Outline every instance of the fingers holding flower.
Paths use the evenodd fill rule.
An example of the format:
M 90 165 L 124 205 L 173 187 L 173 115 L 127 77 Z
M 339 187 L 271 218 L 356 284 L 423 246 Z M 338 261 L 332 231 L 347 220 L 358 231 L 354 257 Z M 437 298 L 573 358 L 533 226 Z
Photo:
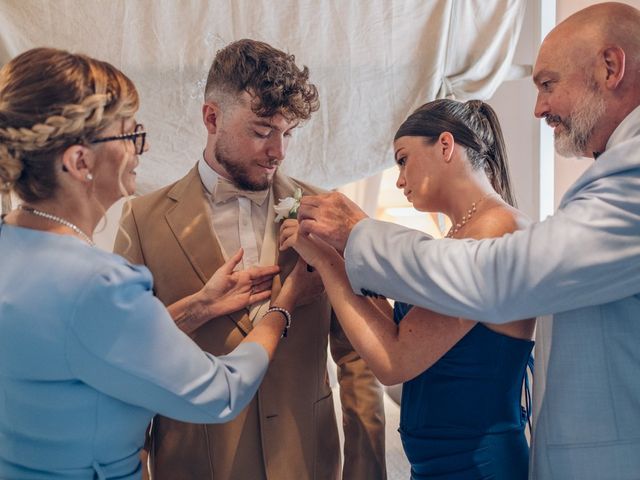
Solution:
M 309 265 L 313 266 L 315 257 L 312 244 L 300 237 L 299 230 L 299 225 L 297 220 L 285 220 L 282 224 L 280 230 L 280 251 L 283 251 L 289 248 L 293 248 L 305 261 Z
M 298 211 L 298 219 L 301 223 L 302 231 L 306 234 L 310 233 L 328 242 L 340 252 L 344 251 L 345 246 L 352 229 L 361 220 L 367 218 L 366 214 L 358 205 L 338 191 L 318 195 L 306 196 L 301 201 Z
M 280 250 L 282 251 L 292 247 L 302 257 L 307 264 L 317 268 L 321 262 L 329 262 L 335 257 L 340 257 L 340 255 L 332 246 L 320 239 L 312 235 L 305 234 L 300 231 L 297 220 L 287 220 L 281 225 L 280 238 Z
M 281 225 L 280 229 L 279 246 L 280 251 L 286 250 L 288 248 L 294 247 L 296 242 L 299 229 L 299 225 L 297 220 L 285 220 Z

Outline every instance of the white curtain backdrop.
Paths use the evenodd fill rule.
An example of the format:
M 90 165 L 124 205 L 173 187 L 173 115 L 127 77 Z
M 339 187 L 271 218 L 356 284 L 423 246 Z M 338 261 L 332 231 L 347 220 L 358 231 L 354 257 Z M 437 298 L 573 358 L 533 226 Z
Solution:
M 216 51 L 231 41 L 247 37 L 262 40 L 295 55 L 298 63 L 307 65 L 320 92 L 321 110 L 295 133 L 283 169 L 290 175 L 329 189 L 373 175 L 392 165 L 391 142 L 395 130 L 410 111 L 427 100 L 448 95 L 461 99 L 490 97 L 508 72 L 524 16 L 525 0 L 182 0 L 3 0 L 0 4 L 0 65 L 31 47 L 50 46 L 85 53 L 113 63 L 131 77 L 141 92 L 142 106 L 138 117 L 150 133 L 151 151 L 143 156 L 138 177 L 140 194 L 151 191 L 182 176 L 199 159 L 206 138 L 200 115 L 206 73 Z

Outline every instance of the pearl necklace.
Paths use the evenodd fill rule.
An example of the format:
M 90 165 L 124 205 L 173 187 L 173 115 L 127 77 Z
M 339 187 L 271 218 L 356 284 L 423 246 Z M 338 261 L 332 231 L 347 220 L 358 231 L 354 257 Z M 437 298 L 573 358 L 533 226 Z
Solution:
M 78 235 L 90 245 L 95 247 L 95 242 L 86 234 L 78 227 L 74 224 L 62 218 L 49 213 L 38 210 L 21 204 L 17 207 L 24 211 L 60 224 L 65 226 L 69 228 L 73 231 Z
M 465 215 L 463 215 L 461 221 L 452 226 L 449 231 L 445 236 L 445 238 L 451 238 L 467 224 L 470 220 L 476 211 L 478 206 L 487 198 L 491 196 L 496 195 L 495 193 L 489 193 L 484 196 L 477 201 L 474 201 L 471 206 L 467 211 Z

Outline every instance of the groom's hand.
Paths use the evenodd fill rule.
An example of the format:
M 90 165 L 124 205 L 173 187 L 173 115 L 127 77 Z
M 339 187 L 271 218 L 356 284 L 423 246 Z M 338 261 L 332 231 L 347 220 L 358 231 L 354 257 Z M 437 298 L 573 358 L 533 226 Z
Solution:
M 343 252 L 352 229 L 361 220 L 367 218 L 366 213 L 359 208 L 355 203 L 339 192 L 331 192 L 325 194 L 310 196 L 303 196 L 298 212 L 298 219 L 301 232 L 314 234 L 328 243 L 341 253 Z

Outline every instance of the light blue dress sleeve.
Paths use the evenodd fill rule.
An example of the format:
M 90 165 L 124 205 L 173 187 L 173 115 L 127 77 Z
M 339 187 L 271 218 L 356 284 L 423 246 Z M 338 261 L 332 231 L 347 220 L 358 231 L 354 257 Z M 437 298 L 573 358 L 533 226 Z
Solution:
M 640 141 L 633 141 L 603 155 L 566 195 L 557 213 L 544 221 L 500 238 L 483 240 L 433 240 L 424 233 L 392 224 L 369 219 L 359 222 L 351 233 L 345 251 L 347 273 L 355 293 L 361 294 L 364 288 L 394 299 L 431 309 L 443 314 L 494 323 L 500 323 L 606 303 L 640 293 L 640 178 L 639 157 Z
M 264 348 L 256 343 L 245 342 L 226 356 L 216 357 L 204 352 L 186 335 L 177 328 L 163 305 L 152 295 L 152 276 L 145 267 L 123 264 L 101 269 L 89 278 L 68 322 L 65 351 L 69 368 L 77 378 L 101 392 L 120 400 L 178 420 L 201 423 L 218 423 L 230 420 L 247 405 L 256 392 L 268 366 L 268 357 Z

